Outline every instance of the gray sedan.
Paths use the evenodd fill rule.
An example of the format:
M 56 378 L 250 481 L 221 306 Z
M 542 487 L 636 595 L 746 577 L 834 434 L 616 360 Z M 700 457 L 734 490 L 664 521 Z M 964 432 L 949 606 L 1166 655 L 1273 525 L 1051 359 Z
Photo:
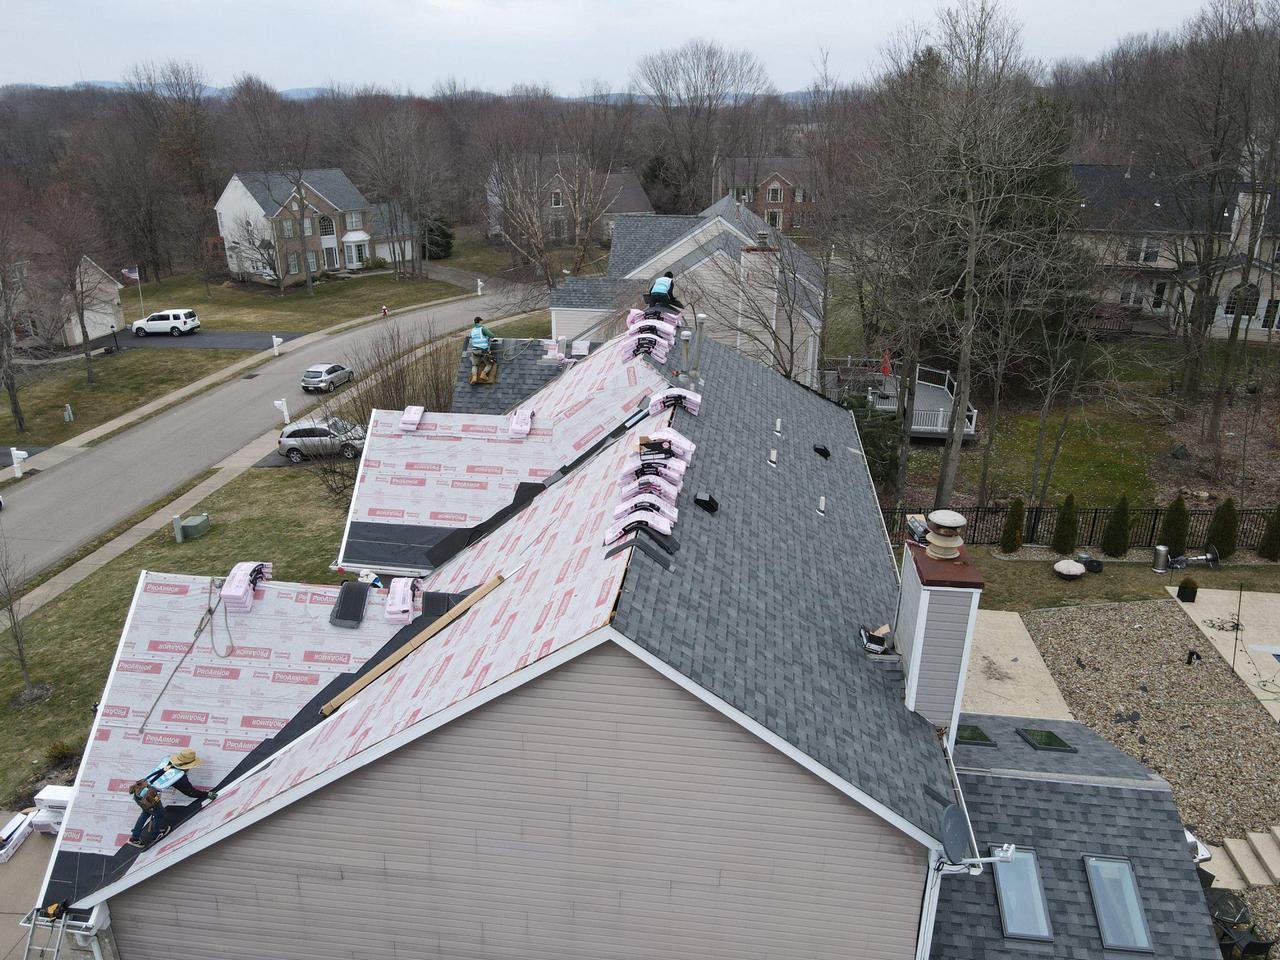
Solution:
M 359 457 L 365 442 L 365 430 L 338 417 L 323 418 L 309 418 L 297 421 L 285 427 L 278 440 L 278 452 L 294 463 L 299 463 L 310 457 L 339 455 L 346 459 L 352 460 Z
M 330 363 L 315 365 L 307 369 L 302 376 L 301 385 L 304 392 L 320 391 L 331 392 L 339 386 L 354 379 L 354 372 L 350 368 L 340 364 Z

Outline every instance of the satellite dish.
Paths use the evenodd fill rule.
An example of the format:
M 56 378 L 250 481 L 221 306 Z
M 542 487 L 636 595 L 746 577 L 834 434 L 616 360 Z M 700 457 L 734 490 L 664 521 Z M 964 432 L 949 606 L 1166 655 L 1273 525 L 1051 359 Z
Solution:
M 949 864 L 958 865 L 964 862 L 970 853 L 969 846 L 970 834 L 968 821 L 964 812 L 958 804 L 952 803 L 944 809 L 940 818 L 940 831 L 944 854 Z

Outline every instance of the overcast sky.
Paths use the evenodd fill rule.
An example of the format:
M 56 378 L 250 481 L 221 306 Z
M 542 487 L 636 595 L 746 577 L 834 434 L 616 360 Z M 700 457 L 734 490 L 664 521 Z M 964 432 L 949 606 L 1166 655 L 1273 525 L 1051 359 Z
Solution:
M 428 93 L 437 79 L 454 76 L 471 86 L 501 91 L 518 82 L 546 82 L 562 93 L 578 93 L 584 81 L 599 77 L 615 89 L 626 88 L 633 62 L 644 53 L 673 46 L 686 37 L 701 36 L 750 49 L 762 59 L 778 89 L 795 90 L 807 87 L 820 46 L 828 47 L 835 72 L 847 80 L 866 76 L 884 39 L 903 24 L 931 19 L 936 0 L 645 0 L 362 0 L 358 2 L 251 0 L 0 0 L 0 22 L 9 36 L 0 63 L 0 84 L 19 82 L 53 84 L 121 79 L 138 60 L 186 59 L 200 63 L 214 86 L 228 85 L 239 74 L 253 71 L 280 88 L 370 83 Z M 1199 6 L 1197 0 L 1012 0 L 1009 6 L 1023 23 L 1027 51 L 1043 59 L 1092 55 L 1126 34 L 1176 26 Z

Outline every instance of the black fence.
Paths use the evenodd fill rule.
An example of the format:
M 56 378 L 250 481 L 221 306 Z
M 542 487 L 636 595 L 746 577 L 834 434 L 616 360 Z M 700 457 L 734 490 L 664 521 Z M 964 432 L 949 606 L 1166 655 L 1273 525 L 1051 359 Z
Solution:
M 976 544 L 996 544 L 1000 542 L 1009 507 L 964 508 L 959 511 L 967 519 L 964 541 Z M 1150 547 L 1156 545 L 1166 508 L 1130 508 L 1130 547 Z M 1055 531 L 1058 511 L 1057 506 L 1027 509 L 1023 541 L 1028 544 L 1050 544 Z M 1111 507 L 1077 509 L 1079 546 L 1099 546 L 1112 511 Z M 1239 509 L 1238 549 L 1255 549 L 1260 541 L 1272 509 Z M 1189 510 L 1187 549 L 1196 549 L 1203 546 L 1214 510 Z M 904 508 L 885 511 L 885 519 L 892 542 L 897 543 L 904 539 L 905 521 L 908 515 L 929 513 L 928 508 Z

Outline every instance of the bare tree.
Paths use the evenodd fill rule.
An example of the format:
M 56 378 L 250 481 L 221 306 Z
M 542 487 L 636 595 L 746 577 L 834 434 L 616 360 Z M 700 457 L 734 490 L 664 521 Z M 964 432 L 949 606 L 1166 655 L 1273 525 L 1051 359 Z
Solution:
M 28 661 L 27 639 L 20 607 L 22 592 L 29 575 L 23 558 L 12 553 L 6 534 L 0 528 L 0 604 L 3 608 L 8 625 L 6 636 L 6 652 L 17 662 L 23 683 L 22 699 L 27 700 L 34 699 L 40 691 L 32 684 Z
M 16 346 L 19 328 L 23 318 L 29 311 L 29 299 L 24 289 L 30 254 L 21 239 L 30 233 L 23 229 L 21 213 L 27 198 L 25 192 L 13 185 L 7 184 L 0 188 L 0 377 L 7 395 L 15 432 L 24 433 L 28 430 L 19 398 L 16 371 Z

